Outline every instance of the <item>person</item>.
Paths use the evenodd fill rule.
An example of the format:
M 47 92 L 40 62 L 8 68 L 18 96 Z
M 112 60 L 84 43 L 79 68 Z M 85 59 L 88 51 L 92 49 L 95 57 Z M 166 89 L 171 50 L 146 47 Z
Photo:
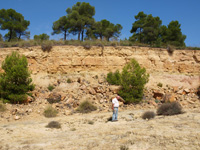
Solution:
M 115 121 L 118 121 L 118 115 L 119 101 L 126 102 L 119 96 L 115 96 L 117 97 L 112 98 L 112 108 L 113 112 L 112 119 L 113 123 Z

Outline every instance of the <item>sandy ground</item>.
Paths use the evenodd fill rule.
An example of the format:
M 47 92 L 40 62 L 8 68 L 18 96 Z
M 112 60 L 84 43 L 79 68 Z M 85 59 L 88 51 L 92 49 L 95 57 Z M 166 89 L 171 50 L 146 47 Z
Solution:
M 107 119 L 111 116 L 111 112 L 83 114 L 74 114 L 70 116 L 64 116 L 52 118 L 46 118 L 43 116 L 30 117 L 29 119 L 6 122 L 0 122 L 0 149 L 3 150 L 113 150 L 111 149 L 120 150 L 186 150 L 200 150 L 200 110 L 197 109 L 185 110 L 185 113 L 174 116 L 157 116 L 151 120 L 143 120 L 140 115 L 147 110 L 124 110 L 119 112 L 119 122 L 107 122 Z M 61 125 L 61 129 L 55 129 L 47 128 L 46 125 L 51 121 L 58 121 Z

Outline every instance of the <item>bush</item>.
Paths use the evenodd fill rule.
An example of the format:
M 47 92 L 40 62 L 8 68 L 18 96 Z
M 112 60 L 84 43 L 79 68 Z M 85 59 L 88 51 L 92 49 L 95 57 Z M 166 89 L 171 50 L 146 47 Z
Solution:
M 89 119 L 88 124 L 93 125 L 94 123 L 94 121 L 90 120 Z
M 183 113 L 182 110 L 182 109 L 181 105 L 177 102 L 174 102 L 170 103 L 165 103 L 160 106 L 157 110 L 157 114 L 160 115 L 175 115 Z
M 110 72 L 107 74 L 107 79 L 106 77 L 107 82 L 108 82 L 113 85 L 120 85 L 121 81 L 121 75 L 119 71 L 119 70 L 115 71 L 114 73 Z
M 174 49 L 174 47 L 170 45 L 168 45 L 167 50 L 169 55 L 173 55 Z
M 83 102 L 82 102 L 79 107 L 78 107 L 76 111 L 80 113 L 89 113 L 89 112 L 97 110 L 97 107 L 92 104 L 88 101 L 87 100 Z
M 51 91 L 55 88 L 53 85 L 49 84 L 48 86 L 48 90 Z
M 113 74 L 114 73 L 108 73 L 107 76 L 107 80 L 110 84 L 114 84 L 119 85 L 122 87 L 120 91 L 118 93 L 120 96 L 124 98 L 126 103 L 137 103 L 141 101 L 143 96 L 144 85 L 148 82 L 149 75 L 147 73 L 146 75 L 146 70 L 145 68 L 141 68 L 138 62 L 134 59 L 133 59 L 124 67 L 122 72 L 117 71 Z
M 129 147 L 126 145 L 121 145 L 120 148 L 120 150 L 129 150 Z
M 42 43 L 41 48 L 43 52 L 50 52 L 52 49 L 52 43 L 49 41 Z
M 154 118 L 156 114 L 152 111 L 148 111 L 146 112 L 142 115 L 142 119 L 149 119 L 147 120 Z
M 1 101 L 0 103 L 0 112 L 2 112 L 6 111 L 6 107 Z
M 89 50 L 93 47 L 88 43 L 87 43 L 83 45 L 84 49 Z
M 72 81 L 69 77 L 67 80 L 67 83 L 72 83 Z
M 54 128 L 58 129 L 61 128 L 61 124 L 59 122 L 55 121 L 51 121 L 51 123 L 50 121 L 46 127 L 49 128 Z
M 56 117 L 58 113 L 59 112 L 52 107 L 53 106 L 48 106 L 45 110 L 44 112 L 44 116 L 48 118 L 55 117 Z
M 162 87 L 163 85 L 163 84 L 159 82 L 157 85 L 158 87 Z
M 28 62 L 25 56 L 24 55 L 20 56 L 17 52 L 12 52 L 12 53 L 9 57 L 9 54 L 5 59 L 2 64 L 2 68 L 4 71 L 4 72 L 0 74 L 0 97 L 3 99 L 5 99 L 12 103 L 23 103 L 25 99 L 26 100 L 28 92 L 33 90 L 35 85 L 31 84 L 32 80 L 30 77 L 30 73 L 28 70 Z

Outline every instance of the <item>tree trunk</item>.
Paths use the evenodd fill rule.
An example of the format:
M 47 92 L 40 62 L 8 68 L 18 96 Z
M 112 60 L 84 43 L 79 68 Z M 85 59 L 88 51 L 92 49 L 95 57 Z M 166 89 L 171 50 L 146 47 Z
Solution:
M 82 40 L 83 42 L 84 31 L 83 29 L 82 34 Z
M 79 31 L 78 35 L 78 39 L 80 42 L 80 37 L 81 31 Z
M 103 38 L 101 34 L 100 37 L 100 38 L 102 42 L 102 38 Z
M 66 31 L 64 31 L 64 40 L 66 40 Z
M 10 33 L 8 41 L 9 43 L 12 37 L 12 29 L 10 29 Z
M 18 40 L 22 39 L 21 38 L 21 34 L 19 34 Z

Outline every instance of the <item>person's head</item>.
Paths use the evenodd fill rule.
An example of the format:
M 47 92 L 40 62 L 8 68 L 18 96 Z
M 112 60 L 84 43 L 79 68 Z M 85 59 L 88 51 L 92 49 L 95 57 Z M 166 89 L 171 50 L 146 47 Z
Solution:
M 120 98 L 121 97 L 117 95 L 116 97 L 119 101 Z

